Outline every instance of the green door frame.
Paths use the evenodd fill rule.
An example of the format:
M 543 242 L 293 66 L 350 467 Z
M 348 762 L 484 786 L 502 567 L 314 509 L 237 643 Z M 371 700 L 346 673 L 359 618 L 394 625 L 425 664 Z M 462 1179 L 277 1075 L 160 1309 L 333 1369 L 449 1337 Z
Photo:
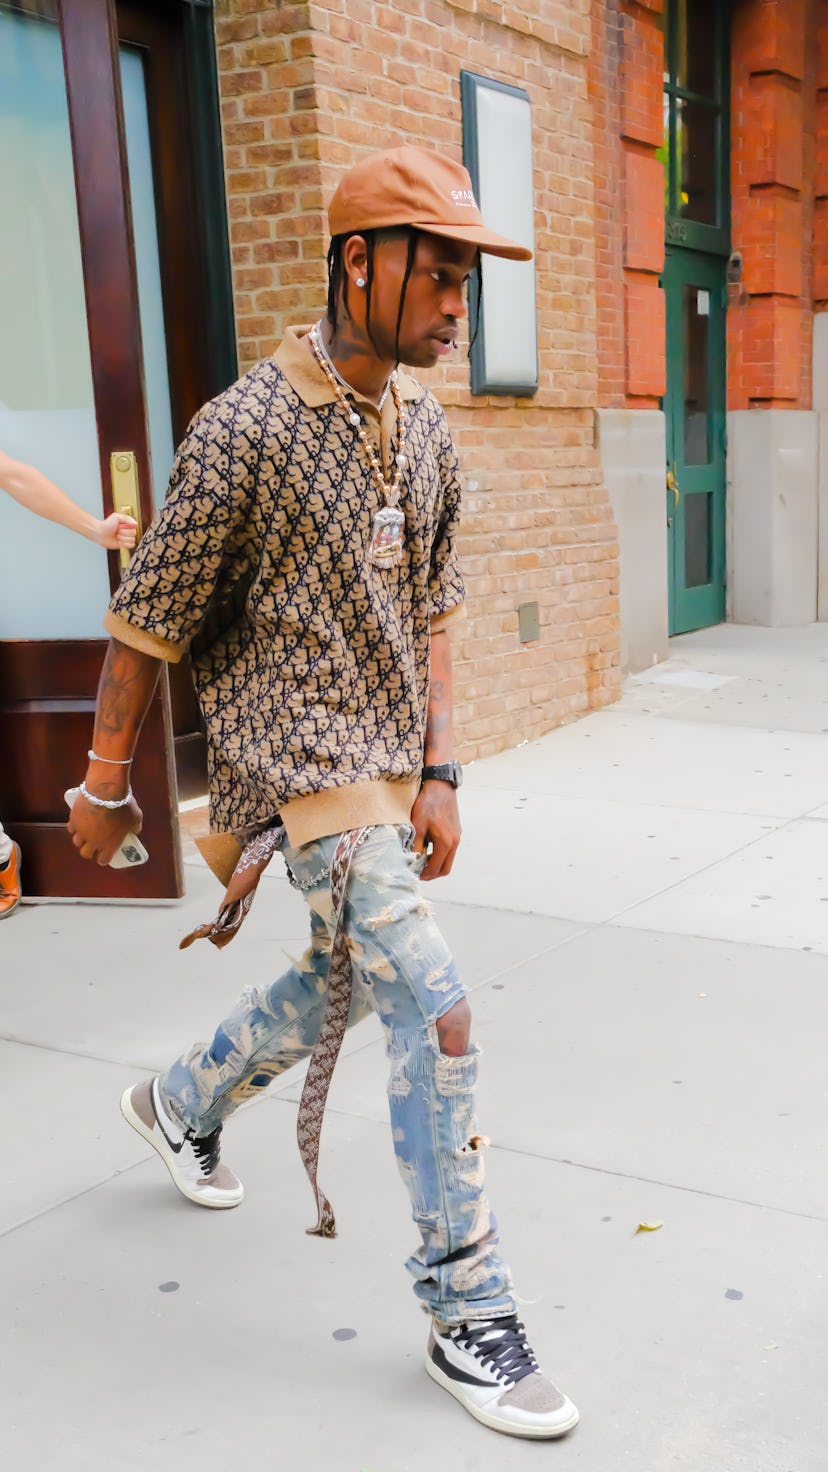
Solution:
M 671 636 L 720 622 L 726 617 L 726 265 L 730 249 L 729 115 L 730 0 L 693 10 L 694 0 L 667 0 L 665 7 L 665 150 L 665 266 L 662 281 L 666 298 L 666 392 L 663 399 L 667 450 L 667 529 L 669 629 Z M 682 173 L 704 156 L 703 141 L 709 138 L 714 152 L 713 193 L 704 200 L 706 220 L 692 218 L 694 190 Z
M 708 95 L 693 90 L 682 77 L 681 40 L 687 29 L 686 15 L 694 0 L 667 0 L 665 8 L 665 71 L 664 76 L 665 132 L 664 146 L 659 155 L 665 163 L 665 237 L 667 244 L 727 256 L 730 252 L 730 0 L 717 0 L 715 6 L 714 33 L 705 39 L 714 56 L 713 91 Z M 715 156 L 715 203 L 714 218 L 705 222 L 693 219 L 683 189 L 682 166 L 683 141 L 682 136 L 683 121 L 693 111 L 707 114 L 711 124 Z
M 669 633 L 675 635 L 724 621 L 726 610 L 726 371 L 725 338 L 726 263 L 721 257 L 667 247 L 663 281 L 667 313 L 667 392 L 664 400 L 668 469 L 667 510 L 668 542 Z M 688 340 L 691 318 L 695 318 L 695 332 L 705 322 L 701 356 Z M 701 369 L 703 374 L 701 409 L 692 410 L 694 387 Z M 709 497 L 704 507 L 694 498 Z

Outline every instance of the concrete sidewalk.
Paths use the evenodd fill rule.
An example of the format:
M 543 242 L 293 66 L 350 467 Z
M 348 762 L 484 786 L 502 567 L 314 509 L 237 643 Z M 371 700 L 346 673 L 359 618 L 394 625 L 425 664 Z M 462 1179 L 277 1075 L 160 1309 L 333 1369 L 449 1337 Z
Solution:
M 241 1113 L 225 1134 L 225 1156 L 248 1185 L 242 1210 L 215 1214 L 188 1207 L 117 1111 L 120 1090 L 210 1030 L 246 982 L 269 974 L 304 945 L 304 907 L 282 877 L 266 878 L 243 937 L 226 952 L 175 949 L 180 934 L 213 911 L 218 889 L 198 861 L 188 864 L 189 896 L 180 908 L 34 907 L 20 910 L 0 932 L 0 1079 L 5 1190 L 0 1203 L 1 1464 L 15 1471 L 212 1472 L 232 1464 L 315 1472 L 510 1472 L 547 1462 L 580 1472 L 825 1472 L 828 1201 L 824 1146 L 828 1097 L 828 625 L 782 632 L 726 627 L 674 642 L 670 663 L 628 684 L 620 705 L 469 770 L 463 796 L 465 843 L 454 874 L 434 891 L 438 913 L 474 995 L 475 1034 L 485 1049 L 481 1126 L 492 1138 L 488 1183 L 537 1353 L 582 1408 L 582 1425 L 568 1441 L 540 1448 L 487 1433 L 428 1381 L 421 1366 L 425 1335 L 401 1263 L 415 1242 L 386 1127 L 383 1050 L 372 1019 L 346 1040 L 323 1138 L 321 1178 L 337 1209 L 341 1237 L 330 1243 L 306 1237 L 313 1207 L 294 1141 L 297 1077 Z M 639 1222 L 664 1222 L 657 1232 L 635 1233 Z

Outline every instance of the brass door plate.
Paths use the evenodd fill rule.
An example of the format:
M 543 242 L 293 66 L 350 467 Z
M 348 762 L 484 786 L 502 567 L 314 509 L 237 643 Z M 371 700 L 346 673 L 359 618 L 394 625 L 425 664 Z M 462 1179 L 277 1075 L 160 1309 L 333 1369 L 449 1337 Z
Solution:
M 140 499 L 136 455 L 130 451 L 113 451 L 110 458 L 110 467 L 113 505 L 115 510 L 134 518 L 138 524 L 136 538 L 136 545 L 142 534 Z M 130 551 L 123 547 L 119 553 L 121 569 L 125 569 L 130 559 Z

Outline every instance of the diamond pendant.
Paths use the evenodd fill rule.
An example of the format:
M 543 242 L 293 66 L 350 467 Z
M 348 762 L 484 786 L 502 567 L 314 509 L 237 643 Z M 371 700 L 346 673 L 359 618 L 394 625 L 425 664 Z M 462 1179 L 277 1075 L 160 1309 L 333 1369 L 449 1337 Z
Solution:
M 377 512 L 373 525 L 373 533 L 369 551 L 369 560 L 372 565 L 379 568 L 398 566 L 402 559 L 405 524 L 405 518 L 399 508 L 386 506 Z

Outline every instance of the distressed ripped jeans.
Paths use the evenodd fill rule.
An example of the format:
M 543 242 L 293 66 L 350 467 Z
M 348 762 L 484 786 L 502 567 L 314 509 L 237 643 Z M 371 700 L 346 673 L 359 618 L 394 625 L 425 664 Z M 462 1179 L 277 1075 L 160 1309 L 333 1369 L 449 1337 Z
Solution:
M 407 1261 L 417 1297 L 434 1317 L 445 1324 L 514 1313 L 510 1273 L 497 1252 L 497 1226 L 483 1191 L 484 1168 L 475 1115 L 478 1049 L 457 1058 L 441 1053 L 435 1022 L 466 995 L 450 953 L 422 894 L 419 857 L 410 851 L 411 828 L 376 826 L 353 860 L 347 888 L 346 930 L 354 967 L 354 988 L 349 1027 L 374 1010 L 382 1023 L 390 1069 L 388 1092 L 394 1149 L 423 1243 Z M 209 1047 L 195 1046 L 160 1079 L 162 1096 L 174 1114 L 198 1135 L 209 1134 L 243 1101 L 257 1096 L 271 1081 L 311 1052 L 324 1012 L 333 919 L 329 869 L 338 837 L 332 836 L 284 852 L 295 884 L 302 891 L 311 911 L 311 943 L 302 960 L 269 986 L 247 988 L 233 1012 L 219 1025 Z

